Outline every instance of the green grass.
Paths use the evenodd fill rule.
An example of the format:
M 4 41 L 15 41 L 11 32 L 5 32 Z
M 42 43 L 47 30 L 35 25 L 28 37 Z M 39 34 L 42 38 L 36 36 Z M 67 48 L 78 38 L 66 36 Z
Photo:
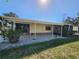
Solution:
M 2 51 L 0 51 L 0 59 L 79 59 L 79 39 L 56 39 L 49 41 L 40 43 L 36 43 L 32 44 L 19 47 L 11 49 L 7 49 Z

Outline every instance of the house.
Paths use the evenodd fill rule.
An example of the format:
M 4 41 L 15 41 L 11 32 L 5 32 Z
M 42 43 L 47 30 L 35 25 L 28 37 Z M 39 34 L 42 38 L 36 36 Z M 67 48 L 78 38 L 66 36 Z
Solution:
M 12 17 L 1 16 L 6 22 L 7 20 L 7 25 L 6 23 L 7 27 L 7 28 L 11 28 L 11 27 L 15 30 L 18 29 L 23 29 L 23 32 L 29 34 L 34 34 L 36 39 L 36 34 L 49 34 L 54 35 L 52 34 L 57 34 L 62 36 L 64 31 L 63 29 L 66 29 L 73 28 L 67 24 L 54 23 L 50 22 L 40 21 L 27 19 L 23 19 Z M 9 23 L 13 22 L 13 26 L 10 26 L 12 25 Z
M 33 20 L 27 19 L 22 19 L 13 17 L 9 17 L 3 16 L 4 20 L 7 20 L 11 22 L 14 22 L 14 26 L 15 24 L 14 29 L 18 29 L 23 28 L 24 30 L 24 32 L 29 33 L 51 33 L 52 25 L 56 25 L 54 23 L 50 22 L 46 22 Z

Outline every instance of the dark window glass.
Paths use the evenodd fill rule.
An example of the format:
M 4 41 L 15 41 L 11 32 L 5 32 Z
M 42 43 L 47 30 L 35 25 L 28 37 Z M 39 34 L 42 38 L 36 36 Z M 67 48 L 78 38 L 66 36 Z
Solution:
M 50 26 L 46 26 L 46 30 L 51 30 L 51 27 Z

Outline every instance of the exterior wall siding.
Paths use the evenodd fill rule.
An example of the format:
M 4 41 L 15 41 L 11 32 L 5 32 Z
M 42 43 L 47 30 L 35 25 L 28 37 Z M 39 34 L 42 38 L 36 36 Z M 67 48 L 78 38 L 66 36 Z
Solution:
M 48 31 L 45 29 L 46 25 L 42 24 L 36 24 L 36 33 L 51 33 L 51 29 L 50 31 Z M 30 24 L 30 33 L 35 33 L 35 24 L 33 23 L 34 24 Z

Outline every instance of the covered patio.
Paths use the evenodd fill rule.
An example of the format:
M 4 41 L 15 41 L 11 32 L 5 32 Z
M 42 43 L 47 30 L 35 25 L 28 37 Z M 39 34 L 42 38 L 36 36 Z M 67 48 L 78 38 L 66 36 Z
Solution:
M 13 23 L 15 26 L 12 26 L 12 29 L 16 30 L 17 28 L 19 29 L 22 28 L 24 30 L 24 33 L 23 34 L 21 34 L 20 38 L 19 38 L 19 41 L 17 43 L 14 44 L 11 44 L 10 42 L 7 41 L 4 41 L 2 43 L 0 43 L 1 46 L 0 46 L 2 49 L 5 49 L 5 48 L 12 48 L 12 47 L 21 46 L 21 45 L 32 44 L 32 43 L 45 42 L 45 41 L 49 41 L 49 40 L 56 39 L 56 38 L 63 38 L 63 27 L 65 26 L 63 24 L 56 24 L 56 26 L 55 26 L 55 24 L 53 24 L 49 22 L 33 21 L 33 20 L 21 20 L 21 19 L 13 18 L 15 21 L 13 21 Z M 58 32 L 60 35 L 57 35 L 58 34 L 54 35 L 55 30 L 56 31 L 56 33 Z M 12 18 L 8 17 L 6 20 L 10 20 L 11 21 Z M 70 28 L 70 26 L 67 26 L 67 29 Z M 17 19 L 17 20 L 14 19 Z M 19 23 L 17 24 L 17 23 Z M 28 25 L 28 24 L 30 24 Z M 56 26 L 58 26 L 56 27 Z M 2 40 L 3 40 L 3 39 Z
M 23 34 L 19 39 L 19 41 L 17 43 L 13 44 L 12 44 L 7 41 L 0 43 L 0 50 L 2 50 L 12 48 L 21 46 L 35 43 L 43 42 L 48 41 L 59 38 L 66 38 L 64 37 L 63 37 L 55 35 L 54 34 L 53 38 L 51 34 L 37 34 L 36 39 L 34 39 L 34 35 L 32 34 L 33 35 Z
M 36 36 L 35 38 L 35 34 L 23 34 L 20 38 L 19 40 L 21 41 L 25 40 L 23 41 L 27 41 L 30 40 L 28 41 L 32 40 L 35 41 L 33 40 L 40 42 L 40 41 L 44 41 L 53 39 L 57 38 L 61 38 L 61 36 L 57 35 L 52 35 L 52 33 L 49 33 L 45 34 L 47 33 L 44 33 L 40 34 L 36 34 Z

